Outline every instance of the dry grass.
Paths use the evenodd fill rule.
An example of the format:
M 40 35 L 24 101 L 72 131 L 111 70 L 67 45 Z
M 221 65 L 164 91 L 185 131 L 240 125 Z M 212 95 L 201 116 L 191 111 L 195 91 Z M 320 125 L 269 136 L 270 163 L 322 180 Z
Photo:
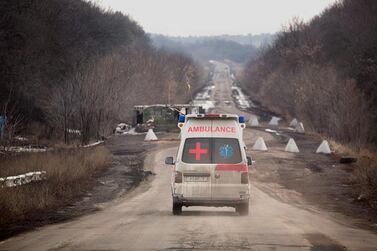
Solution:
M 358 162 L 358 167 L 355 171 L 355 175 L 354 179 L 356 191 L 357 191 L 359 195 L 359 199 L 367 200 L 373 208 L 377 209 L 377 166 L 376 161 L 366 157 L 362 157 Z
M 343 155 L 349 155 L 354 156 L 358 158 L 355 171 L 352 180 L 354 184 L 355 192 L 356 196 L 361 200 L 367 200 L 370 205 L 377 210 L 377 153 L 372 151 L 368 149 L 354 149 L 346 145 L 330 140 L 330 144 L 332 149 L 338 154 Z
M 42 214 L 48 211 L 56 209 L 65 205 L 86 190 L 96 174 L 105 168 L 110 158 L 110 153 L 105 147 L 102 146 L 89 149 L 66 149 L 53 152 L 41 153 L 25 154 L 21 156 L 15 156 L 0 160 L 0 177 L 12 175 L 16 175 L 31 171 L 43 170 L 47 172 L 47 179 L 37 183 L 32 183 L 22 186 L 11 188 L 0 188 L 0 227 L 38 218 Z

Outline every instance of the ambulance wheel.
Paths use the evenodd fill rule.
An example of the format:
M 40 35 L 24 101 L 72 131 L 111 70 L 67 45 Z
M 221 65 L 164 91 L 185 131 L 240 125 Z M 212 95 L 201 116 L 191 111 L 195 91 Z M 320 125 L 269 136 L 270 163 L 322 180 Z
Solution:
M 244 216 L 249 214 L 249 204 L 247 203 L 248 204 L 244 203 L 246 204 L 241 204 L 236 206 L 236 213 L 237 211 L 240 215 Z
M 173 215 L 181 215 L 182 211 L 182 204 L 178 203 L 174 203 L 173 201 L 173 207 L 172 209 Z

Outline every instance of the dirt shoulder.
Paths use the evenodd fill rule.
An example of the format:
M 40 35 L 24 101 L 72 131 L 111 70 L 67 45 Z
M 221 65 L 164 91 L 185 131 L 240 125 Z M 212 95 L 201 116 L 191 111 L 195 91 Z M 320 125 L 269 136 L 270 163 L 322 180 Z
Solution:
M 377 212 L 366 204 L 358 200 L 354 192 L 352 185 L 352 177 L 356 167 L 353 165 L 339 163 L 339 156 L 332 154 L 328 155 L 318 154 L 314 152 L 321 142 L 321 138 L 317 136 L 305 134 L 297 134 L 288 129 L 276 129 L 279 135 L 275 133 L 269 133 L 266 142 L 269 149 L 267 152 L 260 152 L 250 151 L 256 162 L 251 171 L 252 182 L 261 189 L 284 202 L 294 203 L 297 206 L 303 207 L 314 211 L 318 208 L 323 209 L 331 214 L 335 218 L 342 222 L 345 216 L 355 219 L 350 223 L 356 226 L 372 230 L 377 231 Z M 285 146 L 290 137 L 295 139 L 301 153 L 288 153 L 284 151 Z M 267 135 L 263 127 L 252 131 Z
M 146 152 L 154 148 L 154 144 L 144 144 L 143 142 L 145 135 L 127 135 L 123 136 L 115 136 L 106 141 L 104 145 L 111 151 L 111 160 L 108 167 L 99 172 L 87 187 L 89 187 L 86 192 L 76 195 L 73 200 L 65 203 L 63 207 L 56 208 L 46 211 L 41 211 L 35 210 L 35 215 L 30 216 L 27 221 L 21 221 L 16 224 L 0 228 L 0 240 L 4 239 L 21 232 L 29 230 L 48 224 L 65 221 L 77 217 L 84 215 L 88 213 L 100 210 L 104 208 L 115 199 L 120 197 L 138 185 L 149 176 L 154 174 L 150 171 L 143 171 L 143 164 Z M 38 187 L 38 184 L 33 185 Z

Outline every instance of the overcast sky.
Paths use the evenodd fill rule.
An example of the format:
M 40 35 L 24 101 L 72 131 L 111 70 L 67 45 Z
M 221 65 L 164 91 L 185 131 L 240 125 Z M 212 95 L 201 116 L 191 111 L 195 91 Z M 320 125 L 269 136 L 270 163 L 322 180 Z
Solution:
M 103 7 L 121 11 L 129 16 L 140 24 L 146 32 L 177 36 L 200 35 L 241 34 L 248 34 L 271 33 L 279 31 L 283 25 L 287 24 L 294 16 L 307 20 L 320 13 L 323 9 L 337 0 L 93 0 Z

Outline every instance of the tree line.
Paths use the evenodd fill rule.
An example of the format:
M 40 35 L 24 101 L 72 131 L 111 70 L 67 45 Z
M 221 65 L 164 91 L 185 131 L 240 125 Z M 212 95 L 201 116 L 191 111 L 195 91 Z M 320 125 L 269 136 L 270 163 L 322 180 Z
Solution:
M 82 143 L 86 143 L 93 137 L 99 138 L 108 134 L 113 128 L 115 122 L 129 120 L 133 104 L 143 104 L 177 102 L 185 102 L 189 100 L 192 92 L 199 87 L 203 74 L 200 67 L 189 58 L 179 53 L 171 52 L 153 47 L 148 37 L 138 24 L 122 13 L 103 9 L 91 2 L 80 0 L 5 0 L 0 3 L 0 89 L 0 116 L 7 116 L 7 138 L 19 132 L 50 138 L 61 138 L 68 143 L 71 130 L 79 130 Z
M 252 43 L 242 44 L 222 36 L 204 37 L 170 37 L 168 36 L 151 34 L 150 36 L 154 45 L 159 48 L 165 48 L 171 51 L 182 52 L 192 57 L 201 62 L 206 63 L 210 60 L 222 60 L 226 59 L 243 64 L 252 58 L 257 56 L 258 49 Z M 269 42 L 266 39 L 265 43 Z
M 368 146 L 375 146 L 377 142 L 377 132 L 374 128 L 377 122 L 377 2 L 373 0 L 345 0 L 337 2 L 306 23 L 296 18 L 278 34 L 274 43 L 263 50 L 261 54 L 257 59 L 249 61 L 244 71 L 243 78 L 243 86 L 252 97 L 288 118 L 296 117 L 305 122 L 306 127 L 344 143 L 349 143 L 357 148 Z

